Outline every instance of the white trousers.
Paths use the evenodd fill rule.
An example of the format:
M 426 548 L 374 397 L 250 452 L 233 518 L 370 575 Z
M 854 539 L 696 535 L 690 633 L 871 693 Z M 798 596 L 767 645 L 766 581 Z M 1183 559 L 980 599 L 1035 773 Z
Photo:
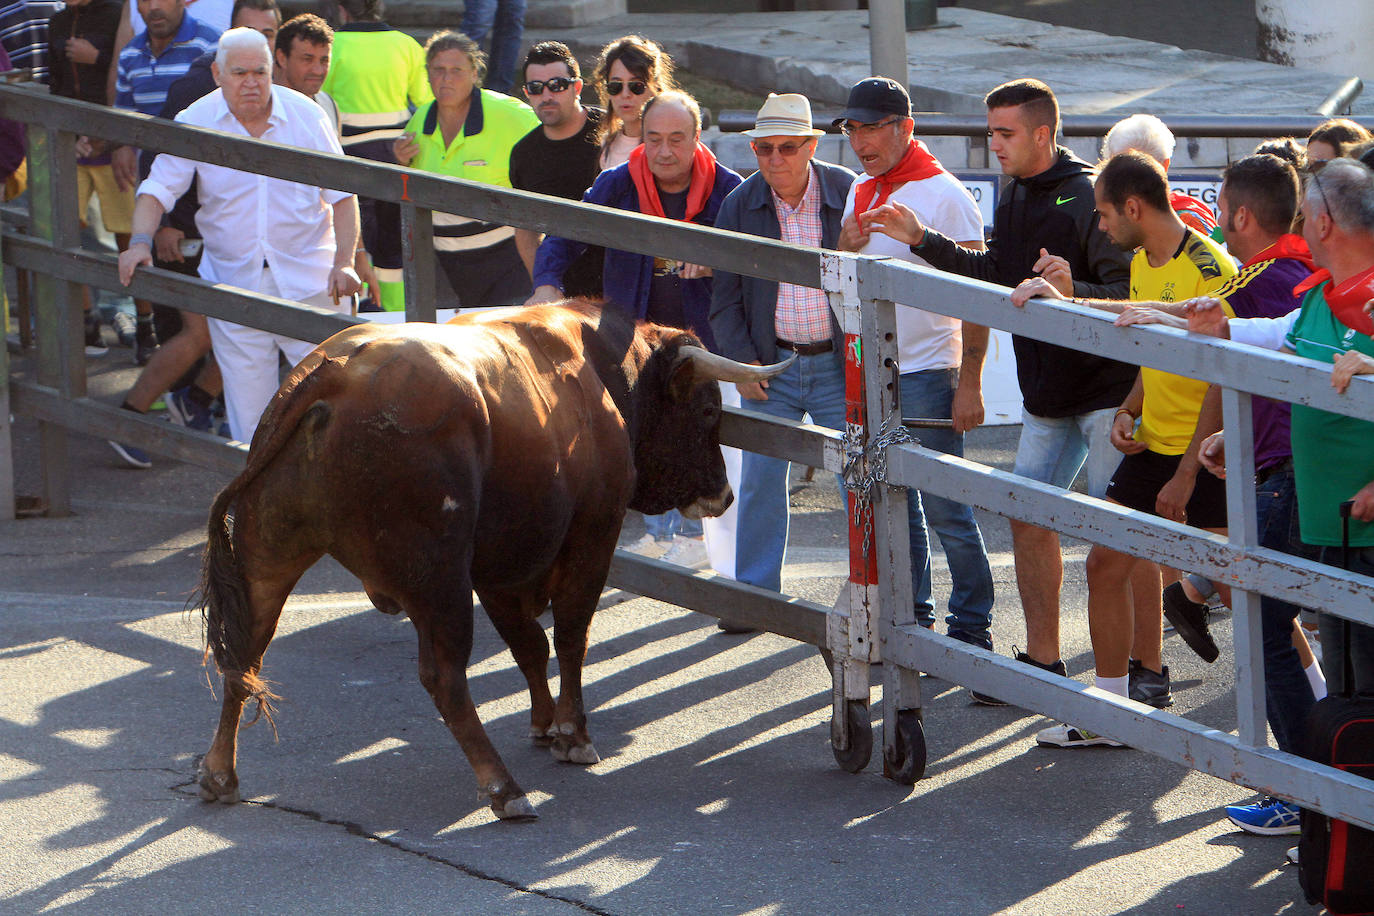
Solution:
M 214 318 L 207 318 L 214 354 L 222 373 L 227 416 L 232 439 L 249 443 L 264 410 L 279 388 L 278 352 L 294 367 L 315 348 L 315 344 Z M 304 304 L 332 309 L 337 309 L 327 291 L 299 300 Z M 263 295 L 280 296 L 279 289 L 269 270 L 264 268 L 260 289 Z
M 721 575 L 735 579 L 736 561 L 736 521 L 739 498 L 743 452 L 737 448 L 722 445 L 721 449 L 725 462 L 728 481 L 735 495 L 735 500 L 722 516 L 703 518 L 703 531 L 711 567 Z M 723 406 L 740 407 L 741 401 L 736 384 L 729 382 L 719 382 Z

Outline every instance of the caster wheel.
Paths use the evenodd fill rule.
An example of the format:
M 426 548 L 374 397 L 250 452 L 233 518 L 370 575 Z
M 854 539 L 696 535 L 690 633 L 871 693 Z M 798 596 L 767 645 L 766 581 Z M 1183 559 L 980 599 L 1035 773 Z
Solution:
M 850 700 L 847 704 L 847 727 L 848 749 L 842 750 L 832 747 L 833 754 L 840 767 L 848 772 L 857 773 L 863 770 L 870 761 L 873 743 L 868 704 L 862 701 Z
M 920 710 L 898 710 L 893 745 L 892 749 L 884 748 L 884 776 L 908 787 L 913 785 L 923 776 L 927 761 L 927 750 Z

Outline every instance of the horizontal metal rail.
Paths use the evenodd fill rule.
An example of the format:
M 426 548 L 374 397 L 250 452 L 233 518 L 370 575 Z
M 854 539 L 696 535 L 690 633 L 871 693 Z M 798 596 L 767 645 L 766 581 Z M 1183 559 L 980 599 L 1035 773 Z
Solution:
M 1029 666 L 914 625 L 889 631 L 883 645 L 884 662 L 926 672 L 994 696 L 1013 698 L 1017 705 L 1038 710 L 1052 710 L 1064 720 L 1192 769 L 1312 808 L 1374 830 L 1374 790 L 1367 779 L 1327 768 L 1272 748 L 1249 746 L 1233 735 Z
M 1239 549 L 1224 537 L 1078 493 L 1069 492 L 971 461 L 912 445 L 898 445 L 888 449 L 888 479 L 893 484 L 935 492 L 956 502 L 963 503 L 1178 568 L 1201 573 L 1220 583 L 1259 592 L 1302 606 L 1330 609 L 1353 621 L 1374 626 L 1374 579 L 1262 547 Z
M 0 85 L 0 109 L 9 117 L 57 130 L 69 130 L 72 123 L 80 123 L 82 133 L 224 166 L 382 199 L 403 201 L 422 208 L 448 212 L 644 254 L 664 255 L 672 251 L 693 251 L 701 263 L 742 274 L 820 288 L 819 250 L 753 237 L 751 245 L 740 245 L 737 237 L 687 223 L 441 176 L 398 166 L 310 151 L 49 95 L 26 87 Z
M 1161 117 L 1176 137 L 1267 138 L 1287 136 L 1305 137 L 1331 115 L 1295 116 L 1264 116 L 1166 115 Z M 987 120 L 982 115 L 962 115 L 932 112 L 915 112 L 916 133 L 925 136 L 956 136 L 982 138 L 987 136 Z M 1064 115 L 1062 119 L 1062 135 L 1076 137 L 1102 137 L 1121 119 L 1119 115 Z M 717 123 L 721 132 L 738 132 L 754 128 L 756 115 L 754 111 L 729 109 L 720 112 Z M 832 112 L 818 111 L 813 114 L 813 127 L 833 133 L 839 131 L 831 122 L 840 113 L 836 110 Z M 1354 117 L 1354 121 L 1374 131 L 1374 118 Z

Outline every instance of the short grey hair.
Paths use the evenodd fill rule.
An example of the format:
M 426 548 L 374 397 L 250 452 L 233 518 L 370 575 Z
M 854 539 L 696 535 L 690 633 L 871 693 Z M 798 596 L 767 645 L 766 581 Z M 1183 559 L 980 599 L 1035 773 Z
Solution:
M 1310 174 L 1305 191 L 1305 199 L 1314 215 L 1328 209 L 1335 224 L 1344 231 L 1374 234 L 1374 172 L 1360 162 L 1345 157 L 1329 161 L 1320 172 Z
M 224 68 L 229 54 L 235 51 L 259 51 L 266 59 L 269 66 L 269 76 L 272 59 L 272 53 L 265 36 L 257 30 L 244 27 L 237 27 L 225 31 L 220 37 L 216 53 L 215 62 L 222 72 Z
M 1165 160 L 1172 159 L 1176 144 L 1175 137 L 1162 120 L 1150 114 L 1135 114 L 1120 121 L 1111 128 L 1103 139 L 1102 156 L 1104 160 L 1129 150 L 1136 150 L 1150 156 L 1162 164 Z

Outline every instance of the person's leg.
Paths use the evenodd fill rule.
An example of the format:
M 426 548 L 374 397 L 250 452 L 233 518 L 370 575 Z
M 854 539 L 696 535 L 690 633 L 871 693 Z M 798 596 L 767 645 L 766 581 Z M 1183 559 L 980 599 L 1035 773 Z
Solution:
M 1015 570 L 1027 631 L 1026 656 L 1042 666 L 1051 666 L 1060 661 L 1059 628 L 1060 615 L 1059 598 L 1063 575 L 1059 537 L 1056 532 L 1016 520 L 1010 520 Z M 1067 488 L 1081 468 L 1089 449 L 1079 432 L 1075 418 L 1044 418 L 1023 411 L 1023 424 L 1013 472 L 1021 476 Z
M 515 80 L 523 34 L 527 0 L 499 0 L 490 43 L 490 65 L 487 87 L 501 93 L 510 93 Z
M 1096 671 L 1098 678 L 1127 678 L 1134 631 L 1134 609 L 1130 600 L 1129 578 L 1137 563 L 1153 563 L 1095 544 L 1089 553 L 1086 566 L 1089 595 L 1088 600 L 1089 627 Z
M 1305 723 L 1315 701 L 1298 651 L 1293 642 L 1294 626 L 1299 610 L 1298 606 L 1267 596 L 1260 596 L 1260 610 L 1267 717 L 1279 749 L 1295 754 L 1305 733 Z M 1292 470 L 1274 473 L 1255 488 L 1259 545 L 1289 553 L 1295 553 L 1301 549 L 1296 539 L 1297 523 L 1296 492 Z
M 468 0 L 464 4 L 464 9 L 459 31 L 480 45 L 484 43 L 494 24 L 497 14 L 498 0 Z
M 1163 624 L 1161 595 L 1165 569 L 1156 563 L 1139 563 L 1132 568 L 1129 586 L 1129 599 L 1133 611 L 1132 618 L 1134 624 L 1130 657 L 1135 659 L 1151 671 L 1159 674 L 1163 673 L 1162 652 Z M 1169 574 L 1176 577 L 1177 573 L 1169 569 Z
M 921 493 L 921 501 L 929 527 L 938 534 L 949 565 L 952 583 L 946 621 L 950 636 L 991 649 L 990 617 L 993 600 L 993 581 L 982 536 L 970 507 L 931 493 Z M 915 416 L 945 419 L 951 417 L 952 401 L 958 378 L 958 369 L 941 369 L 903 374 L 901 378 L 901 401 L 904 413 Z M 959 457 L 963 456 L 964 436 L 949 429 L 930 428 L 915 431 L 924 447 Z M 929 593 L 929 554 L 926 550 L 925 590 Z M 913 557 L 913 576 L 917 565 Z
M 1319 637 L 1323 648 L 1322 663 L 1330 694 L 1340 696 L 1352 690 L 1356 692 L 1374 691 L 1374 628 L 1355 623 L 1349 624 L 1351 638 L 1349 648 L 1353 685 L 1347 683 L 1345 675 L 1345 656 L 1347 649 L 1342 618 L 1326 613 L 1318 612 Z M 1374 576 L 1374 548 L 1351 547 L 1348 571 Z M 1327 547 L 1322 550 L 1322 562 L 1339 568 L 1343 567 L 1341 547 Z
M 277 348 L 273 334 L 211 317 L 208 321 L 209 335 L 223 374 L 225 406 L 232 438 L 249 444 L 264 409 L 278 388 Z
M 776 591 L 780 589 L 788 529 L 788 474 L 790 462 L 746 450 L 743 457 L 737 528 L 736 557 L 736 577 L 739 581 Z M 742 408 L 776 417 L 800 420 L 805 410 L 801 406 L 801 377 L 806 357 L 800 357 L 784 373 L 771 380 L 766 390 L 767 400 L 743 400 Z
M 183 330 L 157 349 L 141 372 L 125 398 L 125 405 L 139 412 L 146 412 L 157 399 L 200 358 L 210 352 L 211 342 L 206 316 L 190 312 L 183 312 Z

